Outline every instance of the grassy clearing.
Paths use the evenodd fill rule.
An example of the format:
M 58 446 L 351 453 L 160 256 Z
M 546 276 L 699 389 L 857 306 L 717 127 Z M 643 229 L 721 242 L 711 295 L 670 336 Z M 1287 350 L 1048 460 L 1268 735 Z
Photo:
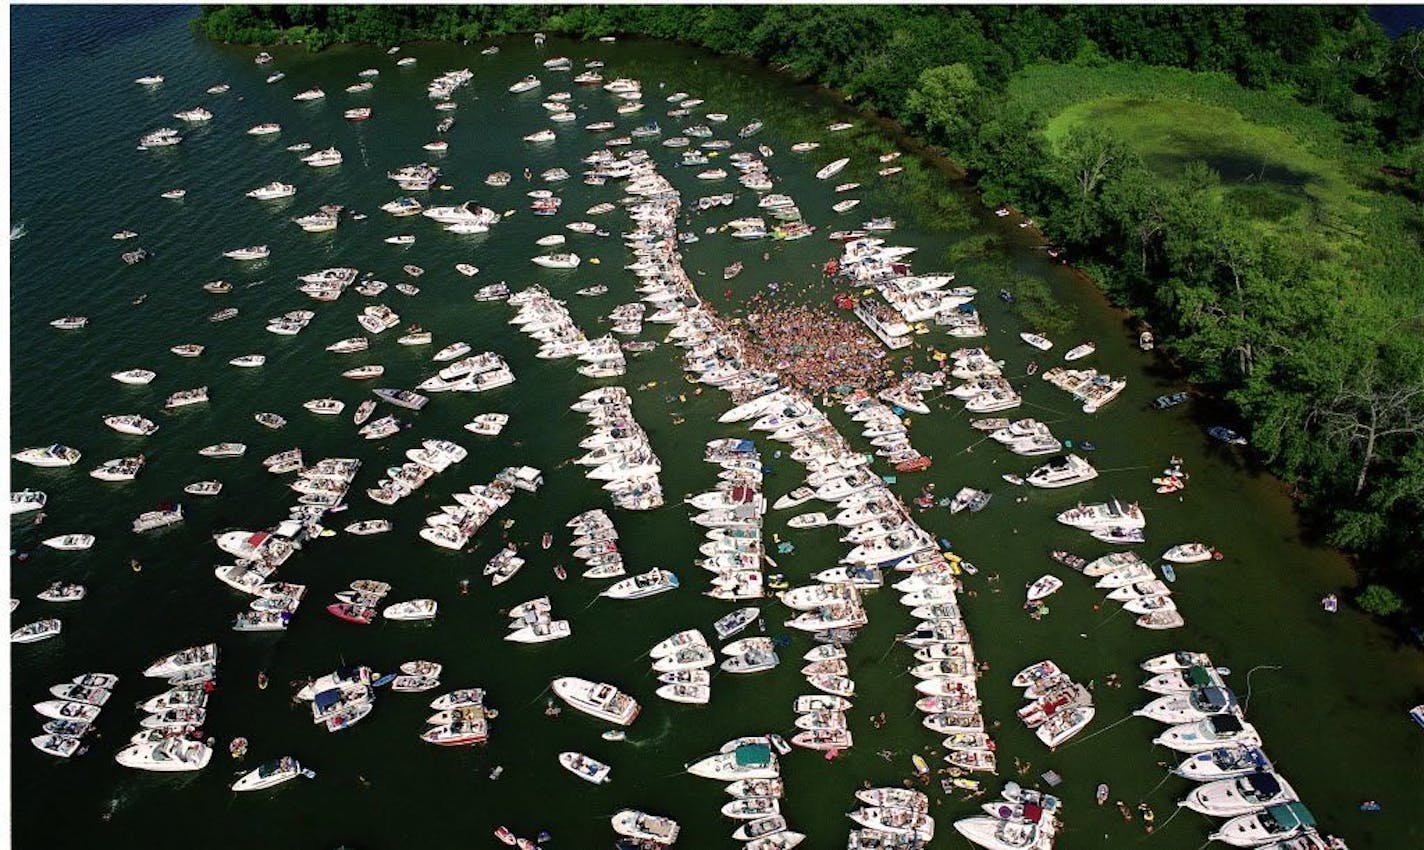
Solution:
M 1108 131 L 1131 146 L 1153 171 L 1169 179 L 1179 176 L 1192 161 L 1204 162 L 1221 176 L 1223 192 L 1247 211 L 1256 227 L 1285 232 L 1307 232 L 1340 250 L 1357 235 L 1352 225 L 1369 212 L 1369 198 L 1348 180 L 1344 162 L 1316 154 L 1287 130 L 1248 120 L 1232 108 L 1167 97 L 1130 96 L 1101 97 L 1069 106 L 1047 121 L 1044 136 L 1054 144 L 1075 128 L 1097 127 Z

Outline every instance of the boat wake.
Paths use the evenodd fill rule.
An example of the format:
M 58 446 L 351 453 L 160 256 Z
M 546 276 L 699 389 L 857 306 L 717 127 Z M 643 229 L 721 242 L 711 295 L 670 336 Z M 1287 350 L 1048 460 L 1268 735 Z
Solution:
M 671 717 L 665 715 L 659 732 L 653 737 L 636 740 L 631 739 L 627 739 L 626 743 L 634 747 L 643 747 L 661 742 L 670 734 L 672 727 L 672 721 Z

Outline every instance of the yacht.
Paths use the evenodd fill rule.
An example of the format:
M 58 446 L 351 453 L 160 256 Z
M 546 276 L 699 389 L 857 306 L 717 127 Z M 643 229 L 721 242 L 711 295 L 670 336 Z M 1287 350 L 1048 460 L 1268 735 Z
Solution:
M 213 458 L 230 458 L 244 456 L 247 446 L 241 443 L 219 443 L 204 447 L 197 452 L 202 456 Z
M 1229 845 L 1241 847 L 1253 847 L 1275 842 L 1272 846 L 1282 846 L 1285 841 L 1305 833 L 1315 827 L 1315 819 L 1309 810 L 1300 802 L 1283 802 L 1266 807 L 1263 811 L 1240 815 L 1225 822 L 1209 838 Z
M 1096 478 L 1098 474 L 1097 470 L 1076 454 L 1070 454 L 1053 459 L 1032 471 L 1025 479 L 1026 483 L 1036 487 L 1051 489 L 1066 487 L 1085 482 Z
M 611 723 L 625 726 L 631 724 L 639 712 L 640 707 L 636 700 L 608 684 L 594 682 L 574 677 L 563 677 L 553 680 L 552 687 L 554 693 L 575 709 Z
M 1232 817 L 1252 813 L 1268 807 L 1297 799 L 1295 792 L 1282 776 L 1273 772 L 1264 771 L 1209 782 L 1194 788 L 1179 805 L 1213 817 Z
M 195 123 L 203 123 L 211 120 L 213 116 L 211 112 L 201 107 L 197 107 L 192 109 L 181 111 L 173 114 L 173 117 L 186 122 Z
M 259 200 L 272 200 L 292 197 L 297 193 L 294 185 L 275 181 L 273 182 L 246 192 L 247 197 Z
M 154 75 L 148 75 L 135 79 L 134 83 L 144 86 L 154 87 L 164 83 L 166 77 L 156 74 Z
M 242 261 L 258 260 L 267 258 L 271 254 L 267 245 L 258 245 L 235 249 L 223 252 L 223 256 L 232 259 Z
M 162 128 L 146 134 L 141 137 L 138 144 L 138 150 L 144 150 L 173 146 L 181 143 L 182 138 L 177 130 L 170 128 Z
M 301 161 L 315 168 L 329 167 L 341 164 L 343 160 L 342 154 L 336 148 L 333 147 L 317 151 L 302 157 Z
M 323 90 L 318 87 L 300 92 L 292 96 L 292 100 L 301 102 L 305 102 L 318 100 L 326 98 Z
M 257 136 L 272 135 L 281 133 L 281 125 L 275 122 L 264 122 L 253 126 L 246 131 L 249 135 Z
M 517 94 L 529 91 L 540 86 L 541 82 L 537 77 L 530 75 L 508 87 L 508 92 Z

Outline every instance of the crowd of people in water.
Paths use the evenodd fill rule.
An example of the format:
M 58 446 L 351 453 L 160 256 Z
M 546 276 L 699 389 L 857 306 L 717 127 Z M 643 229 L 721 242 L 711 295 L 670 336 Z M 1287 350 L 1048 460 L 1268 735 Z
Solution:
M 786 381 L 809 393 L 822 394 L 839 387 L 877 391 L 893 383 L 896 374 L 881 344 L 854 320 L 823 305 L 774 303 L 765 293 L 756 293 L 745 303 L 746 319 L 738 328 L 743 331 L 744 351 L 754 367 L 777 369 Z

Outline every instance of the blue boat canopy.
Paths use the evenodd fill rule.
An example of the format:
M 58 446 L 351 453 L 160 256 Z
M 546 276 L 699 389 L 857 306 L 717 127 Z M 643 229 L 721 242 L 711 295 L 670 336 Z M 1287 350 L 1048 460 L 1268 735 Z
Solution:
M 771 760 L 771 747 L 766 744 L 746 744 L 735 749 L 736 763 L 739 767 L 748 767 L 763 766 L 769 764 Z
M 1272 773 L 1258 772 L 1247 775 L 1246 780 L 1257 800 L 1271 799 L 1281 792 L 1281 788 L 1278 778 Z

